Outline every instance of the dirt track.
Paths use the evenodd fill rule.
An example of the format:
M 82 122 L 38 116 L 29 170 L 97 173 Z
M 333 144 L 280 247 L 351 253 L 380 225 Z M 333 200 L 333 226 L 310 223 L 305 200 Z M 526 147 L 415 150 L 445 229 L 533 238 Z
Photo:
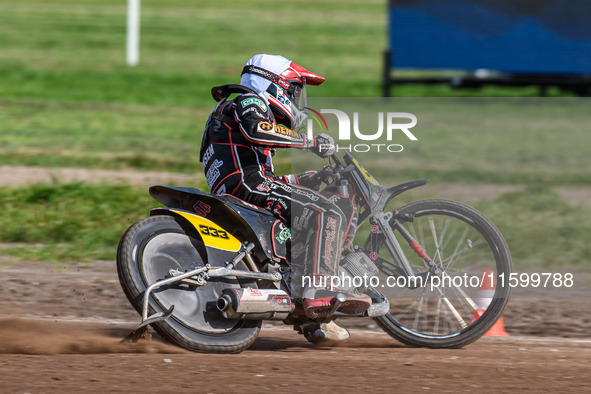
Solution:
M 582 392 L 589 389 L 588 362 L 591 355 L 591 343 L 557 339 L 537 340 L 533 338 L 485 338 L 461 350 L 440 350 L 403 348 L 384 334 L 370 334 L 356 330 L 355 337 L 345 347 L 312 349 L 292 332 L 268 328 L 251 349 L 239 355 L 211 355 L 180 353 L 157 342 L 137 347 L 134 354 L 122 353 L 133 349 L 119 347 L 116 343 L 126 330 L 122 327 L 113 327 L 52 323 L 48 322 L 28 324 L 20 322 L 19 328 L 37 336 L 41 328 L 46 334 L 45 340 L 52 341 L 59 332 L 58 341 L 71 342 L 56 354 L 48 355 L 5 354 L 0 356 L 3 392 L 213 392 L 308 392 L 320 389 L 329 392 L 424 392 L 491 392 L 519 390 L 537 392 Z M 48 324 L 53 328 L 45 332 Z
M 507 338 L 486 337 L 463 349 L 455 350 L 414 349 L 403 346 L 371 325 L 371 320 L 352 328 L 353 337 L 342 346 L 334 348 L 313 348 L 286 325 L 265 325 L 259 338 L 250 349 L 239 355 L 207 355 L 190 353 L 162 342 L 158 337 L 132 345 L 118 343 L 138 323 L 138 317 L 128 304 L 119 286 L 113 262 L 97 262 L 84 266 L 65 267 L 39 263 L 20 263 L 0 270 L 6 282 L 0 290 L 0 392 L 239 392 L 308 392 L 314 387 L 324 387 L 327 392 L 460 391 L 496 392 L 500 390 L 553 391 L 585 391 L 591 388 L 591 379 L 588 375 L 588 363 L 591 358 L 590 320 L 591 304 L 588 299 L 577 300 L 566 298 L 535 300 L 516 298 L 511 301 L 504 318 L 507 331 L 513 335 Z M 1 263 L 11 263 L 5 258 L 0 258 Z

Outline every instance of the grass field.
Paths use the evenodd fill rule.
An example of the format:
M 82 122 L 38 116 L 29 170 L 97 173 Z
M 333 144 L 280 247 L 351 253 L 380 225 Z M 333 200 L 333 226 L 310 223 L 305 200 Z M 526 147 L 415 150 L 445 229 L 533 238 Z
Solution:
M 141 63 L 132 68 L 125 66 L 125 2 L 112 0 L 0 1 L 0 165 L 134 169 L 189 173 L 202 172 L 197 157 L 203 126 L 214 103 L 209 94 L 211 86 L 237 82 L 244 62 L 255 53 L 282 53 L 328 78 L 324 85 L 307 90 L 310 97 L 378 97 L 381 93 L 381 55 L 386 45 L 385 1 L 235 1 L 142 0 Z M 467 184 L 522 184 L 527 189 L 475 204 L 496 222 L 509 241 L 518 267 L 583 265 L 590 250 L 586 241 L 591 226 L 589 206 L 568 205 L 554 191 L 564 185 L 587 187 L 591 185 L 591 161 L 588 154 L 590 121 L 589 100 L 573 98 L 488 100 L 478 99 L 429 99 L 433 96 L 534 96 L 536 88 L 458 91 L 445 87 L 404 87 L 395 90 L 396 95 L 422 98 L 398 98 L 391 103 L 396 110 L 415 113 L 420 120 L 416 128 L 419 144 L 405 144 L 405 151 L 390 158 L 360 156 L 361 161 L 386 184 L 419 178 Z M 0 239 L 2 254 L 56 262 L 114 258 L 118 239 L 129 223 L 145 215 L 152 203 L 145 191 L 129 186 L 62 184 L 58 181 L 52 185 L 3 189 L 0 194 Z M 280 152 L 277 172 L 289 172 L 291 162 L 290 152 Z

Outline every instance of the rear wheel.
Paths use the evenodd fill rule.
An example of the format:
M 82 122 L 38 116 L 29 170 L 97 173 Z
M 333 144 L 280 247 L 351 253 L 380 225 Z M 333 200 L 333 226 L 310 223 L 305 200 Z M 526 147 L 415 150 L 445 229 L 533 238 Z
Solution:
M 507 302 L 510 290 L 507 284 L 512 264 L 508 247 L 498 229 L 485 217 L 472 207 L 453 201 L 435 199 L 414 202 L 398 209 L 399 216 L 408 215 L 409 220 L 401 223 L 411 235 L 421 244 L 440 272 L 439 278 L 426 279 L 426 274 L 431 268 L 406 243 L 400 242 L 415 276 L 422 276 L 424 280 L 422 285 L 413 289 L 406 286 L 408 282 L 386 247 L 384 237 L 375 226 L 365 246 L 366 252 L 380 270 L 380 283 L 386 284 L 378 290 L 390 300 L 390 314 L 374 319 L 385 331 L 398 340 L 409 345 L 436 348 L 449 348 L 460 347 L 472 342 L 488 331 L 501 315 Z
M 153 324 L 154 329 L 163 337 L 180 346 L 193 351 L 213 353 L 234 353 L 242 351 L 252 344 L 258 335 L 262 321 L 225 319 L 217 309 L 216 303 L 224 288 L 256 287 L 255 281 L 220 278 L 210 278 L 205 286 L 194 286 L 186 284 L 174 284 L 155 289 L 149 300 L 149 314 L 166 311 L 174 305 L 173 314 L 167 319 Z M 141 314 L 143 294 L 147 287 L 158 281 L 169 277 L 169 270 L 174 269 L 182 272 L 202 267 L 207 263 L 214 267 L 226 265 L 223 261 L 218 262 L 206 260 L 206 251 L 199 235 L 179 219 L 169 216 L 155 216 L 141 220 L 130 227 L 122 238 L 118 249 L 117 264 L 120 283 L 131 304 Z M 239 270 L 248 268 L 238 265 Z

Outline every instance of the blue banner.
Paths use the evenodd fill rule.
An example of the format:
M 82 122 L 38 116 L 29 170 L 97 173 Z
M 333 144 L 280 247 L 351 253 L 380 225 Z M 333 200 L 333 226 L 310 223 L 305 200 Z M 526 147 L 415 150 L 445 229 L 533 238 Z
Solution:
M 389 9 L 390 27 L 389 34 L 392 67 L 399 68 L 476 70 L 485 69 L 517 74 L 591 74 L 591 1 L 585 0 L 391 0 Z

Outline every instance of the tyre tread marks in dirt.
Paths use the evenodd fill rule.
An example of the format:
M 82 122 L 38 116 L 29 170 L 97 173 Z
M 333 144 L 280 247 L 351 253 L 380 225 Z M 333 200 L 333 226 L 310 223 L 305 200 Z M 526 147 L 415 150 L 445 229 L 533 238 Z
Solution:
M 131 304 L 141 315 L 143 293 L 147 287 L 141 275 L 142 253 L 145 246 L 149 240 L 157 234 L 167 233 L 174 233 L 185 234 L 191 237 L 190 230 L 184 231 L 182 220 L 171 216 L 152 216 L 139 221 L 129 228 L 120 241 L 117 254 L 117 267 L 120 284 Z M 166 339 L 186 349 L 197 352 L 210 353 L 238 353 L 249 347 L 257 338 L 262 322 L 254 320 L 247 320 L 237 321 L 236 325 L 232 330 L 222 333 L 209 333 L 190 328 L 174 319 L 174 311 L 173 315 L 164 321 L 157 322 L 152 325 L 156 332 Z M 151 296 L 149 304 L 149 311 L 150 315 L 162 309 Z M 256 288 L 256 282 L 251 284 Z
M 464 329 L 460 331 L 458 335 L 438 337 L 434 335 L 420 335 L 402 327 L 402 324 L 389 314 L 374 319 L 379 326 L 390 335 L 401 342 L 411 346 L 437 348 L 458 348 L 473 342 L 486 333 L 502 314 L 508 299 L 510 288 L 507 286 L 500 289 L 483 315 Z M 508 277 L 512 269 L 511 256 L 507 244 L 499 231 L 489 219 L 475 209 L 465 204 L 450 200 L 436 199 L 430 199 L 410 203 L 397 210 L 401 214 L 412 214 L 417 216 L 442 214 L 459 218 L 463 218 L 466 223 L 482 234 L 489 243 L 492 252 L 495 256 L 497 271 Z

